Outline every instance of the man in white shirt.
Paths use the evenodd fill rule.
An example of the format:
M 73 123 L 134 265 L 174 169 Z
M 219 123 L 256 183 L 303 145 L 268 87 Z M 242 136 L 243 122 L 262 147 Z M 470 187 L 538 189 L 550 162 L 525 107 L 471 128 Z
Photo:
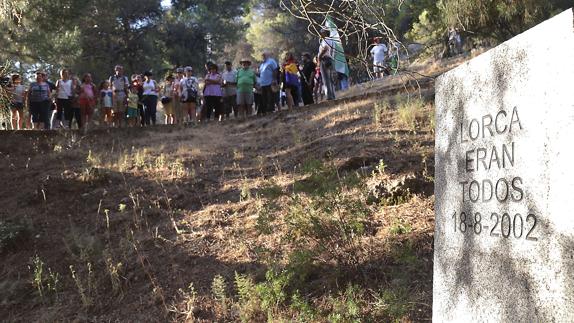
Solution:
M 378 78 L 382 78 L 384 75 L 385 64 L 385 60 L 388 49 L 386 45 L 382 43 L 380 38 L 376 36 L 375 41 L 375 45 L 370 52 L 373 58 L 374 69 L 375 77 Z
M 232 63 L 229 61 L 225 61 L 225 69 L 222 74 L 223 84 L 223 100 L 225 111 L 226 118 L 229 119 L 232 110 L 236 118 L 238 114 L 236 103 L 237 85 L 236 81 L 237 75 L 237 71 L 232 68 Z
M 335 44 L 333 40 L 329 38 L 330 34 L 330 30 L 321 30 L 321 42 L 319 47 L 318 60 L 320 63 L 320 67 L 323 83 L 323 88 L 327 98 L 327 100 L 335 100 L 335 86 L 333 80 L 334 64 Z

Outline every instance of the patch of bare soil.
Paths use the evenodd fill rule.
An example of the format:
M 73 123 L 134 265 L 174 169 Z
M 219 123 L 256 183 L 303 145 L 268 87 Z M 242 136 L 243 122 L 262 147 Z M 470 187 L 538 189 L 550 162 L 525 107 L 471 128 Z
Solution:
M 233 120 L 184 128 L 163 126 L 153 128 L 96 130 L 84 136 L 76 132 L 0 132 L 0 206 L 0 263 L 0 318 L 13 322 L 48 321 L 132 322 L 199 321 L 209 322 L 286 320 L 332 322 L 401 320 L 406 321 L 430 320 L 432 300 L 433 197 L 427 186 L 432 185 L 433 162 L 432 106 L 426 104 L 415 118 L 398 110 L 399 102 L 381 104 L 383 96 L 369 96 L 302 108 L 240 122 Z M 432 100 L 432 89 L 422 93 Z

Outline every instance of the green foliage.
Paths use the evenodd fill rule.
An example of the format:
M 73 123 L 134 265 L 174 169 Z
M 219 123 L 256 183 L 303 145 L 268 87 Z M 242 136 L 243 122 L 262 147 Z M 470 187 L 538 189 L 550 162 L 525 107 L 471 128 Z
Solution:
M 406 288 L 397 286 L 390 289 L 382 290 L 374 295 L 375 301 L 373 305 L 374 309 L 374 312 L 385 317 L 392 322 L 400 322 L 410 312 L 413 307 L 409 300 Z
M 401 235 L 410 233 L 412 231 L 412 227 L 411 225 L 407 223 L 403 223 L 402 221 L 397 221 L 392 224 L 392 225 L 390 229 L 390 233 L 394 235 Z
M 373 123 L 376 127 L 377 126 L 381 125 L 382 121 L 383 114 L 387 112 L 390 108 L 389 103 L 386 99 L 381 101 L 375 102 L 373 110 Z
M 331 302 L 332 310 L 328 317 L 328 321 L 332 323 L 347 322 L 359 323 L 362 322 L 361 308 L 362 306 L 360 298 L 360 289 L 356 286 L 352 285 L 348 285 L 343 295 L 337 298 L 331 298 Z
M 339 174 L 337 169 L 333 164 L 325 165 L 319 160 L 312 159 L 305 162 L 301 167 L 301 173 L 308 175 L 307 177 L 294 183 L 293 188 L 294 192 L 299 193 L 306 193 L 311 195 L 320 196 L 326 195 L 340 190 L 344 187 L 350 188 L 355 187 L 361 184 L 361 179 L 358 173 L 350 173 L 342 176 Z
M 364 224 L 368 211 L 361 200 L 354 196 L 349 196 L 338 192 L 315 198 L 305 198 L 298 196 L 294 196 L 285 219 L 287 226 L 287 238 L 295 245 L 304 250 L 308 250 L 315 255 L 321 255 L 327 261 L 333 260 L 340 266 L 352 266 L 358 263 L 359 239 L 366 233 Z
M 406 128 L 411 131 L 416 131 L 423 123 L 425 119 L 425 113 L 424 109 L 425 103 L 420 99 L 412 99 L 401 103 L 398 108 L 398 117 L 399 125 Z
M 273 222 L 276 218 L 275 213 L 277 206 L 272 203 L 268 203 L 258 199 L 257 208 L 257 218 L 255 226 L 256 230 L 261 234 L 265 234 L 267 235 L 273 233 Z
M 220 275 L 216 275 L 213 279 L 211 289 L 214 299 L 218 302 L 222 309 L 225 314 L 228 308 L 228 303 L 229 303 L 227 295 L 227 283 L 224 277 Z

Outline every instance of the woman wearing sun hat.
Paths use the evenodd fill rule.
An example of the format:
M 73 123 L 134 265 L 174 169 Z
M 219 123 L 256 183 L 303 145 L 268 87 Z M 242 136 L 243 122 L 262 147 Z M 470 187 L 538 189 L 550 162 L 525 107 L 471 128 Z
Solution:
M 242 68 L 237 71 L 237 77 L 236 81 L 237 85 L 237 104 L 239 108 L 239 117 L 245 118 L 251 114 L 251 109 L 253 104 L 254 98 L 253 90 L 255 86 L 256 82 L 256 76 L 255 72 L 251 68 L 251 63 L 250 59 L 245 58 L 240 61 Z

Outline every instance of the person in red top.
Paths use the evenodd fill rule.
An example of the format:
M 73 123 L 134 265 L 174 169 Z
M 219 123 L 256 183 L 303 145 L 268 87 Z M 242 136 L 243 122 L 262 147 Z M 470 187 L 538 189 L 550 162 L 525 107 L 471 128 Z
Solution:
M 96 96 L 96 87 L 92 80 L 91 74 L 85 73 L 82 79 L 82 84 L 80 85 L 79 104 L 81 113 L 82 123 L 83 127 L 87 129 L 89 123 L 92 116 L 94 112 L 94 108 L 96 104 L 97 97 Z

